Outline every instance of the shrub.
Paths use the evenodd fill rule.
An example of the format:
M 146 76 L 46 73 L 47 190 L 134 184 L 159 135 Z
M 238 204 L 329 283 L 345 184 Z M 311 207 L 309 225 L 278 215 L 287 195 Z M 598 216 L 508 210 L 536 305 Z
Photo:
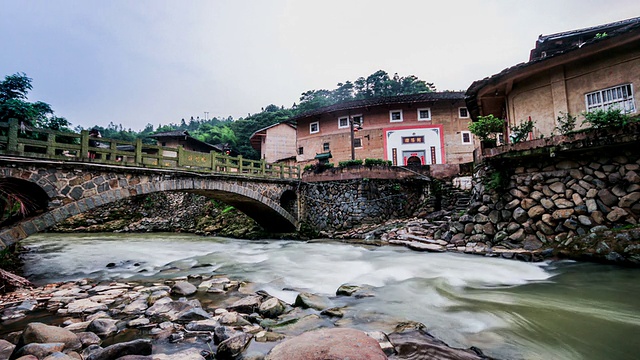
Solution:
M 389 160 L 376 159 L 372 159 L 366 158 L 364 164 L 367 166 L 380 165 L 387 166 L 391 166 L 392 164 L 393 163 Z
M 505 170 L 498 170 L 493 172 L 487 177 L 484 180 L 487 189 L 492 190 L 503 190 L 507 188 L 509 184 L 509 176 Z
M 533 130 L 534 122 L 530 119 L 523 122 L 519 125 L 514 126 L 510 127 L 511 133 L 511 143 L 518 143 L 526 139 L 529 133 Z
M 469 131 L 473 134 L 478 137 L 483 141 L 495 139 L 495 134 L 503 132 L 504 128 L 504 120 L 497 118 L 491 114 L 487 116 L 479 116 L 477 121 L 473 122 L 469 126 Z
M 582 124 L 587 124 L 591 127 L 597 129 L 605 128 L 610 127 L 617 128 L 622 127 L 628 124 L 631 118 L 627 115 L 622 113 L 622 110 L 613 108 L 610 108 L 606 110 L 600 109 L 590 112 L 586 112 L 582 114 L 585 118 Z
M 576 125 L 577 118 L 567 113 L 560 112 L 560 116 L 557 117 L 557 121 L 558 125 L 556 128 L 560 133 L 564 135 L 574 130 L 574 129 Z
M 360 159 L 355 159 L 357 160 L 352 160 L 340 161 L 338 165 L 339 165 L 340 168 L 362 165 L 363 163 L 364 162 Z

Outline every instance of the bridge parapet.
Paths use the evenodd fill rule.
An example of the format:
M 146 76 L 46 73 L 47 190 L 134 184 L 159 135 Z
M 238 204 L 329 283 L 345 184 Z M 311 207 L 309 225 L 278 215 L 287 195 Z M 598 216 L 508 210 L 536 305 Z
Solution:
M 0 155 L 7 155 L 72 162 L 85 162 L 156 169 L 176 169 L 202 173 L 245 175 L 255 177 L 300 179 L 300 167 L 278 163 L 269 164 L 264 161 L 256 161 L 242 158 L 242 156 L 234 157 L 211 151 L 207 153 L 187 150 L 180 146 L 176 148 L 145 144 L 139 139 L 133 142 L 104 138 L 95 139 L 90 137 L 88 131 L 83 130 L 80 134 L 42 129 L 22 129 L 16 119 L 8 122 L 0 122 Z

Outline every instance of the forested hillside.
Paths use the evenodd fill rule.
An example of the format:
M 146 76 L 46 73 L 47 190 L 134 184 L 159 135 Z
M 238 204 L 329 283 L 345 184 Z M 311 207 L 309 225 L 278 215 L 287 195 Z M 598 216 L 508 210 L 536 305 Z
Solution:
M 158 125 L 147 124 L 143 130 L 137 131 L 112 122 L 107 125 L 97 124 L 90 128 L 97 128 L 104 137 L 132 141 L 140 137 L 144 142 L 154 142 L 147 136 L 159 132 L 185 130 L 192 136 L 202 141 L 213 144 L 228 144 L 245 158 L 258 159 L 260 155 L 250 146 L 249 137 L 257 130 L 286 120 L 298 114 L 340 102 L 386 96 L 421 93 L 435 91 L 434 85 L 421 80 L 412 75 L 401 77 L 396 74 L 391 77 L 384 71 L 380 70 L 366 77 L 361 77 L 355 80 L 338 83 L 335 89 L 331 90 L 324 89 L 307 91 L 301 94 L 299 101 L 288 108 L 271 104 L 263 108 L 259 113 L 251 114 L 245 118 L 233 119 L 233 117 L 205 119 L 191 117 L 187 120 L 183 119 L 176 123 L 161 124 L 163 118 Z M 55 116 L 50 105 L 42 102 L 29 103 L 26 96 L 31 88 L 32 79 L 22 72 L 5 76 L 5 80 L 0 83 L 0 122 L 14 117 L 29 126 L 48 128 L 59 130 L 80 132 L 84 128 L 77 126 L 71 130 L 71 123 L 64 118 Z

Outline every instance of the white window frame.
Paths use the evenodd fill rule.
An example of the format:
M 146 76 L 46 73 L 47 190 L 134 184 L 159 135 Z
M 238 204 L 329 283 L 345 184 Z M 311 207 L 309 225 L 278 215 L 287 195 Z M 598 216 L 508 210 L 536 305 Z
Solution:
M 464 144 L 469 144 L 473 143 L 473 140 L 471 136 L 472 136 L 470 131 L 461 131 L 461 143 Z M 467 134 L 468 134 L 469 141 L 467 142 L 464 141 L 464 135 Z
M 430 117 L 432 116 L 431 109 L 429 108 L 421 108 L 417 109 L 417 117 L 418 121 L 431 121 L 432 118 Z M 425 118 L 421 117 L 421 111 L 428 111 L 428 117 Z
M 402 122 L 403 120 L 403 112 L 400 108 L 399 110 L 390 110 L 389 113 L 390 122 Z M 393 119 L 393 113 L 395 113 L 398 112 L 400 113 L 400 119 Z
M 363 147 L 363 142 L 362 137 L 358 137 L 354 138 L 354 144 L 353 142 L 354 149 L 362 149 Z M 359 140 L 360 144 L 360 146 L 356 146 L 355 142 L 357 141 L 355 140 Z
M 633 84 L 629 83 L 599 90 L 585 94 L 585 104 L 587 113 L 597 110 L 619 109 L 623 111 L 623 113 L 635 113 L 636 111 L 633 87 Z
M 338 117 L 338 128 L 340 129 L 349 128 L 349 118 L 348 116 Z M 346 120 L 346 125 L 341 125 L 341 120 L 344 120 L 342 119 Z
M 320 131 L 319 123 L 317 120 L 316 122 L 312 122 L 311 121 L 309 131 L 310 129 L 310 134 L 312 134 L 319 133 Z M 316 125 L 316 129 L 314 132 L 313 129 L 314 125 Z
M 459 118 L 469 118 L 469 112 L 467 108 L 468 107 L 459 107 L 458 110 L 458 114 Z M 461 112 L 462 110 L 463 108 L 466 112 L 466 116 L 462 116 Z

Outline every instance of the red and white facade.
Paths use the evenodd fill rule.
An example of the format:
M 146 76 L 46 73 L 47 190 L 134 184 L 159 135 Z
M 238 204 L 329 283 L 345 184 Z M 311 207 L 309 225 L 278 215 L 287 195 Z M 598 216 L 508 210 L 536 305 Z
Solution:
M 351 121 L 354 125 L 354 151 L 356 160 L 369 158 L 390 160 L 395 166 L 468 163 L 473 160 L 473 138 L 468 129 L 470 120 L 465 106 L 463 92 L 435 92 L 429 93 L 362 100 L 338 104 L 297 116 L 297 161 L 303 163 L 313 162 L 317 154 L 331 152 L 333 163 L 351 159 Z

